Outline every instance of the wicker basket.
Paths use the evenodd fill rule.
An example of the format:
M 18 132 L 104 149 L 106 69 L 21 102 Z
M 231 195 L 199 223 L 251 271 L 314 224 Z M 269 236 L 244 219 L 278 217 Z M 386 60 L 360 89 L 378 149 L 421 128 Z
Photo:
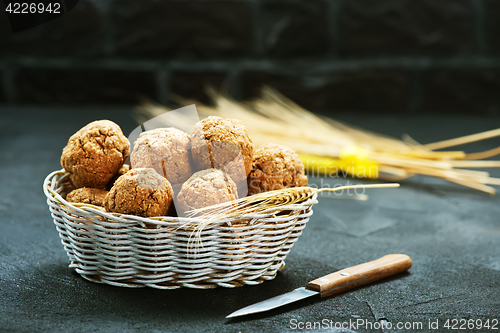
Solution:
M 284 206 L 278 211 L 264 211 L 256 215 L 244 215 L 237 219 L 229 219 L 218 221 L 204 228 L 195 242 L 193 236 L 193 226 L 204 220 L 193 218 L 159 217 L 149 218 L 106 212 L 101 208 L 91 205 L 68 203 L 64 198 L 73 188 L 66 173 L 62 170 L 48 174 L 43 186 L 49 208 L 63 245 L 70 259 L 70 267 L 87 280 L 123 287 L 151 287 L 163 289 L 173 289 L 183 287 L 207 289 L 219 286 L 232 288 L 244 285 L 255 285 L 274 278 L 278 270 L 284 267 L 284 260 L 312 214 L 312 205 L 317 203 L 316 195 L 302 203 Z

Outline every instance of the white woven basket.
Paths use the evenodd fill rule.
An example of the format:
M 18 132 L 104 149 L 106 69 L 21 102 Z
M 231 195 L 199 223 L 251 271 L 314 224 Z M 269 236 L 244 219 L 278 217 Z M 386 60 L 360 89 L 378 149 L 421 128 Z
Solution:
M 87 280 L 123 287 L 142 287 L 146 286 L 163 289 L 173 289 L 183 287 L 207 289 L 219 286 L 232 288 L 244 285 L 255 285 L 274 278 L 278 270 L 284 267 L 284 259 L 302 232 L 312 213 L 312 205 L 317 204 L 316 195 L 301 203 L 284 206 L 279 210 L 265 211 L 252 215 L 244 215 L 237 219 L 226 219 L 211 224 L 202 230 L 199 239 L 194 240 L 193 227 L 203 219 L 167 217 L 144 218 L 136 216 L 105 212 L 102 208 L 91 205 L 69 203 L 64 198 L 73 188 L 64 169 L 47 175 L 43 186 L 49 208 L 63 245 L 70 259 L 70 267 Z

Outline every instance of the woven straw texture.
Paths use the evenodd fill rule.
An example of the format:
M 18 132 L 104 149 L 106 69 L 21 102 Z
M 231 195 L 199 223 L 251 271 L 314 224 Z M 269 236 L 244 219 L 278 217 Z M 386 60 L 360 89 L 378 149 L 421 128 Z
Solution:
M 301 234 L 312 213 L 312 205 L 317 204 L 316 195 L 301 203 L 283 206 L 278 210 L 264 211 L 256 215 L 244 215 L 236 219 L 219 220 L 207 226 L 195 238 L 194 227 L 203 219 L 166 217 L 144 218 L 136 216 L 105 212 L 102 208 L 90 205 L 69 203 L 64 199 L 73 188 L 64 169 L 47 175 L 43 186 L 49 208 L 63 245 L 69 257 L 70 267 L 87 280 L 123 287 L 151 287 L 163 289 L 173 289 L 183 287 L 207 289 L 219 286 L 232 288 L 244 285 L 255 285 L 274 278 L 278 270 L 284 267 L 284 260 L 295 242 Z

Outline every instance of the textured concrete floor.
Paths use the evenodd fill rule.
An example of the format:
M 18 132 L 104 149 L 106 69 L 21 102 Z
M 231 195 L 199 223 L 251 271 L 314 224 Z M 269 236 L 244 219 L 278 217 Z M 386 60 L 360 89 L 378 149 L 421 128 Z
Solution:
M 25 332 L 45 331 L 62 332 L 114 331 L 119 332 L 186 332 L 190 331 L 221 332 L 264 332 L 297 331 L 299 323 L 320 322 L 325 325 L 360 320 L 376 323 L 422 323 L 424 331 L 428 331 L 429 321 L 440 324 L 438 331 L 448 331 L 444 326 L 447 319 L 489 319 L 490 325 L 500 317 L 500 199 L 431 178 L 417 177 L 404 181 L 400 189 L 370 190 L 370 201 L 337 200 L 321 196 L 311 220 L 286 260 L 287 267 L 272 281 L 236 289 L 193 290 L 187 289 L 168 291 L 149 289 L 127 289 L 91 283 L 81 278 L 67 267 L 68 261 L 49 213 L 42 190 L 42 181 L 48 173 L 59 168 L 60 152 L 71 134 L 92 120 L 107 118 L 116 121 L 127 134 L 136 126 L 129 110 L 64 109 L 2 108 L 0 112 L 0 292 L 0 331 Z M 302 286 L 308 281 L 339 269 L 381 257 L 388 253 L 405 253 L 413 258 L 413 266 L 408 273 L 326 299 L 311 298 L 262 314 L 226 321 L 226 315 L 242 307 Z M 345 121 L 379 132 L 396 136 L 407 133 L 423 143 L 500 127 L 500 118 L 366 118 L 344 117 Z M 500 139 L 465 147 L 472 151 L 499 147 Z M 320 185 L 326 181 L 332 184 L 361 181 L 349 179 L 327 179 L 312 178 L 311 182 Z M 352 327 L 340 331 L 371 331 L 360 325 L 356 330 Z M 418 331 L 417 326 L 409 330 L 383 330 L 388 331 Z M 471 331 L 486 332 L 485 328 Z M 500 171 L 491 172 L 498 177 Z

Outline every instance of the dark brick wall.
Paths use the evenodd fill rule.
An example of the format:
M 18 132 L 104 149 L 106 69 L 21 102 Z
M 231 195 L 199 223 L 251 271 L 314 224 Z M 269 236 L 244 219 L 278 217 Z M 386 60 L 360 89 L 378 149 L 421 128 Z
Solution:
M 343 2 L 342 13 L 340 17 L 340 49 L 342 54 L 347 55 L 371 56 L 376 54 L 383 55 L 444 55 L 469 54 L 474 52 L 474 11 L 472 1 L 468 0 L 363 0 L 348 0 Z
M 224 91 L 229 91 L 228 85 L 230 81 L 229 76 L 229 71 L 205 70 L 192 71 L 186 70 L 173 70 L 171 76 L 171 80 L 170 89 L 173 96 L 175 99 L 175 96 L 194 99 L 204 103 L 210 103 L 210 100 L 205 91 L 208 86 L 220 89 Z
M 81 1 L 71 12 L 55 20 L 31 29 L 13 34 L 10 29 L 6 15 L 3 11 L 0 14 L 0 57 L 10 56 L 14 57 L 24 55 L 36 57 L 59 56 L 79 57 L 90 56 L 103 55 L 104 45 L 104 41 L 103 37 L 105 33 L 104 29 L 106 17 L 95 4 L 87 1 Z
M 496 55 L 500 55 L 500 2 L 495 0 L 485 0 L 484 5 L 483 11 L 484 11 L 485 38 L 488 46 L 488 50 L 492 53 Z
M 313 73 L 297 74 L 291 75 L 270 73 L 266 71 L 246 71 L 242 76 L 244 97 L 252 97 L 258 93 L 258 88 L 265 84 L 271 85 L 284 94 L 293 98 L 295 102 L 307 108 L 315 110 L 339 110 L 397 112 L 401 110 L 407 110 L 411 92 L 410 76 L 407 70 L 401 69 L 382 69 L 365 68 L 361 69 L 351 69 L 321 70 Z
M 17 99 L 20 103 L 63 104 L 92 104 L 97 101 L 104 104 L 132 104 L 142 97 L 157 98 L 155 91 L 155 77 L 153 71 L 94 68 L 81 68 L 72 66 L 68 68 L 23 68 L 17 71 L 14 83 L 18 88 Z
M 5 80 L 3 71 L 0 68 L 0 103 L 2 103 L 6 102 L 5 89 L 4 85 L 5 86 L 4 82 Z
M 261 47 L 265 56 L 271 58 L 289 58 L 309 56 L 318 57 L 324 57 L 328 55 L 329 46 L 331 42 L 329 34 L 329 20 L 328 3 L 324 1 L 312 0 L 307 1 L 266 1 L 261 4 L 260 11 L 260 17 L 258 21 L 260 28 L 259 32 L 262 36 L 262 42 Z
M 500 69 L 468 69 L 459 68 L 455 69 L 436 69 L 425 71 L 424 76 L 425 98 L 423 108 L 431 110 L 441 110 L 445 112 L 453 113 L 457 110 L 467 110 L 472 114 L 500 114 Z
M 29 30 L 12 34 L 4 13 L 0 13 L 0 103 L 59 105 L 133 105 L 143 96 L 161 103 L 169 103 L 176 95 L 206 102 L 205 85 L 212 85 L 241 99 L 255 96 L 262 85 L 271 85 L 302 105 L 313 110 L 333 112 L 427 113 L 500 114 L 500 0 L 157 0 L 81 0 L 76 8 L 56 20 Z
M 115 47 L 116 56 L 126 56 L 167 59 L 182 57 L 220 57 L 243 56 L 252 51 L 253 25 L 251 3 L 243 1 L 194 1 L 134 0 L 115 0 L 110 2 L 109 15 L 109 24 L 113 27 L 111 36 Z

